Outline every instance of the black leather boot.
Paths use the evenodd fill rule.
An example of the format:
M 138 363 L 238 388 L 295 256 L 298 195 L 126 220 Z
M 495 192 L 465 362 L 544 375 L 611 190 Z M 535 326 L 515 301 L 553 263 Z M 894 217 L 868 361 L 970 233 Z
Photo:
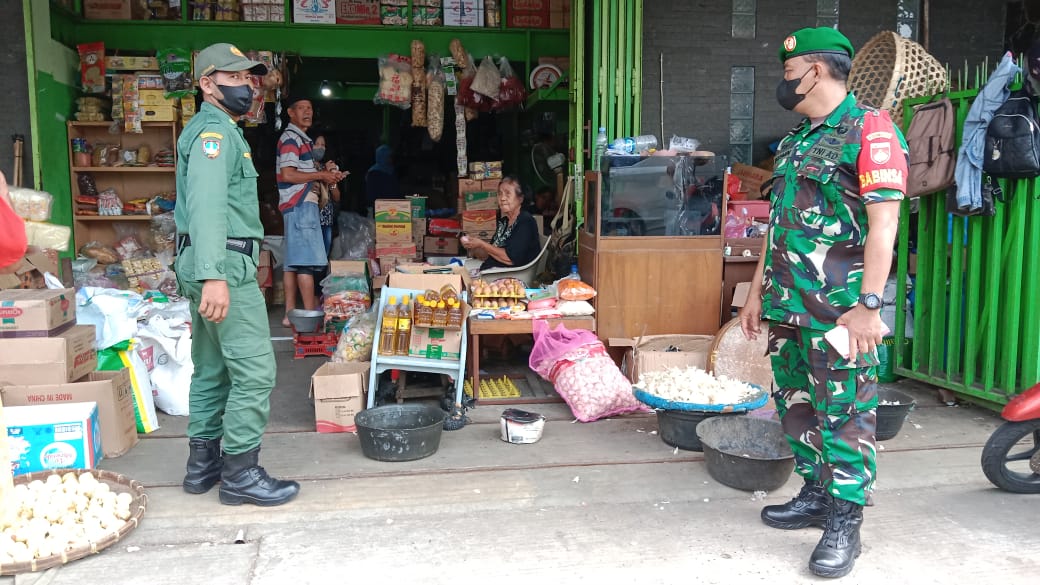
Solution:
M 186 467 L 186 474 L 182 484 L 185 491 L 192 494 L 201 494 L 207 492 L 220 480 L 223 463 L 221 455 L 220 439 L 212 439 L 190 438 L 189 443 L 189 455 Z
M 804 485 L 798 495 L 786 504 L 766 506 L 761 510 L 761 517 L 764 523 L 771 527 L 788 530 L 800 529 L 812 526 L 823 528 L 827 522 L 831 499 L 820 483 L 806 479 Z
M 232 455 L 225 453 L 224 458 L 225 463 L 221 477 L 221 485 L 219 489 L 220 503 L 228 505 L 239 505 L 243 503 L 249 503 L 260 506 L 276 506 L 289 502 L 298 494 L 300 487 L 296 481 L 279 480 L 269 476 L 262 466 L 258 466 L 259 447 L 243 453 Z
M 843 577 L 853 570 L 855 560 L 861 553 L 860 529 L 863 518 L 862 512 L 863 506 L 849 501 L 835 498 L 833 501 L 831 514 L 822 537 L 812 554 L 809 564 L 809 570 L 817 576 L 833 578 Z

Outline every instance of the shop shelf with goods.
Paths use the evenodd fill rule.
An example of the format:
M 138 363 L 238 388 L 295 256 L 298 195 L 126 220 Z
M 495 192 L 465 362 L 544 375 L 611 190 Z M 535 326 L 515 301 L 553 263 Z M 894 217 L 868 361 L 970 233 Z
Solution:
M 453 379 L 455 387 L 455 403 L 461 403 L 463 398 L 465 367 L 467 351 L 468 319 L 463 318 L 460 331 L 446 333 L 456 333 L 460 336 L 459 343 L 458 357 L 454 359 L 431 359 L 423 357 L 391 355 L 382 355 L 378 344 L 373 348 L 370 373 L 369 389 L 378 388 L 379 375 L 383 372 L 394 370 L 409 372 L 422 372 L 447 375 Z M 380 296 L 377 324 L 381 324 L 390 298 L 399 299 L 407 295 L 412 299 L 424 293 L 424 290 L 383 287 Z M 367 408 L 375 407 L 376 391 L 369 391 Z M 460 293 L 460 299 L 466 301 L 466 291 Z M 416 334 L 413 326 L 412 335 Z
M 720 231 L 724 158 L 705 153 L 697 156 L 629 156 L 604 158 L 604 172 L 588 171 L 585 178 L 584 224 L 578 231 L 578 265 L 581 278 L 598 291 L 592 302 L 596 308 L 598 332 L 601 338 L 665 334 L 714 334 L 719 327 L 723 284 L 723 239 Z
M 144 122 L 141 134 L 110 132 L 113 122 L 67 122 L 72 202 L 73 210 L 90 205 L 76 202 L 83 195 L 80 186 L 81 177 L 87 175 L 92 178 L 99 193 L 108 189 L 114 190 L 124 205 L 132 200 L 149 199 L 160 193 L 174 193 L 176 189 L 175 166 L 156 166 L 152 161 L 156 153 L 162 150 L 175 151 L 178 130 L 176 122 Z M 77 249 L 88 242 L 97 241 L 111 247 L 119 238 L 118 225 L 133 225 L 142 241 L 149 241 L 148 232 L 152 215 L 142 214 L 102 215 L 86 215 L 73 211 L 74 238 Z M 147 166 L 119 166 L 99 165 L 92 156 L 89 164 L 76 164 L 86 162 L 81 153 L 73 153 L 73 139 L 81 140 L 94 149 L 106 144 L 117 148 L 120 152 L 129 151 L 136 157 L 142 146 L 150 151 Z

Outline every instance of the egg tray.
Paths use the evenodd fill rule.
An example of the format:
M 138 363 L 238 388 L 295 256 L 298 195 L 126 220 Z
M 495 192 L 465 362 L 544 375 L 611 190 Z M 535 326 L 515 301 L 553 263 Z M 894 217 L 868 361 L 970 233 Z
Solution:
M 113 491 L 130 493 L 133 497 L 131 504 L 131 516 L 119 530 L 110 533 L 98 541 L 88 541 L 77 547 L 66 550 L 62 554 L 39 558 L 29 562 L 0 564 L 0 575 L 12 575 L 29 572 L 41 571 L 95 554 L 118 542 L 138 526 L 145 513 L 148 499 L 142 484 L 117 473 L 105 470 L 77 469 L 57 469 L 48 471 L 28 473 L 14 477 L 13 485 L 28 484 L 35 480 L 45 481 L 51 474 L 60 476 L 70 472 L 78 474 L 90 471 L 100 482 L 108 484 Z
M 506 376 L 501 379 L 482 379 L 480 383 L 480 397 L 485 399 L 492 398 L 521 398 L 521 392 L 517 386 Z M 472 380 L 466 380 L 464 384 L 464 391 L 467 396 L 473 398 Z
M 765 405 L 768 400 L 768 394 L 759 385 L 748 384 L 760 392 L 753 400 L 732 404 L 702 404 L 671 401 L 651 394 L 637 387 L 632 390 L 637 400 L 655 409 L 723 413 L 734 413 L 745 412 L 759 408 Z

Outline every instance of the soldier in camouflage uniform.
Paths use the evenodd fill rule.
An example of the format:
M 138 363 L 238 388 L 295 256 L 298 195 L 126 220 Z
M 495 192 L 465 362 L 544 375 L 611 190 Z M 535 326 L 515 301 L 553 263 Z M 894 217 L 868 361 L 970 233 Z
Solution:
M 854 49 L 846 37 L 832 28 L 801 29 L 787 38 L 779 53 L 786 72 L 776 92 L 780 104 L 807 117 L 781 141 L 775 161 L 769 231 L 748 302 L 740 316 L 745 335 L 754 339 L 760 332 L 760 319 L 769 320 L 769 347 L 777 388 L 774 397 L 786 436 L 794 452 L 797 472 L 806 480 L 801 492 L 790 503 L 764 507 L 761 517 L 766 524 L 783 530 L 818 526 L 826 529 L 810 560 L 810 571 L 824 577 L 840 577 L 850 572 L 860 551 L 859 529 L 876 473 L 877 344 L 882 342 L 881 293 L 890 270 L 900 203 L 905 193 L 907 144 L 886 113 L 860 105 L 845 87 Z M 847 330 L 848 350 L 824 336 L 840 324 Z

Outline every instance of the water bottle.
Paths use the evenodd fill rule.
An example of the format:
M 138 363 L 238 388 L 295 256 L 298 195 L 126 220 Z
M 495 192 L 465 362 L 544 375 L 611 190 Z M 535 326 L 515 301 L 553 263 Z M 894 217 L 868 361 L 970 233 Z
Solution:
M 599 171 L 602 169 L 601 164 L 603 155 L 604 155 L 608 147 L 608 140 L 605 127 L 600 127 L 594 148 L 593 169 Z
M 582 280 L 578 272 L 578 268 L 577 264 L 572 264 L 570 273 L 564 279 Z
M 644 135 L 640 136 L 620 138 L 615 140 L 609 147 L 613 150 L 629 154 L 637 154 L 645 150 L 657 147 L 657 140 L 655 136 L 651 135 Z

